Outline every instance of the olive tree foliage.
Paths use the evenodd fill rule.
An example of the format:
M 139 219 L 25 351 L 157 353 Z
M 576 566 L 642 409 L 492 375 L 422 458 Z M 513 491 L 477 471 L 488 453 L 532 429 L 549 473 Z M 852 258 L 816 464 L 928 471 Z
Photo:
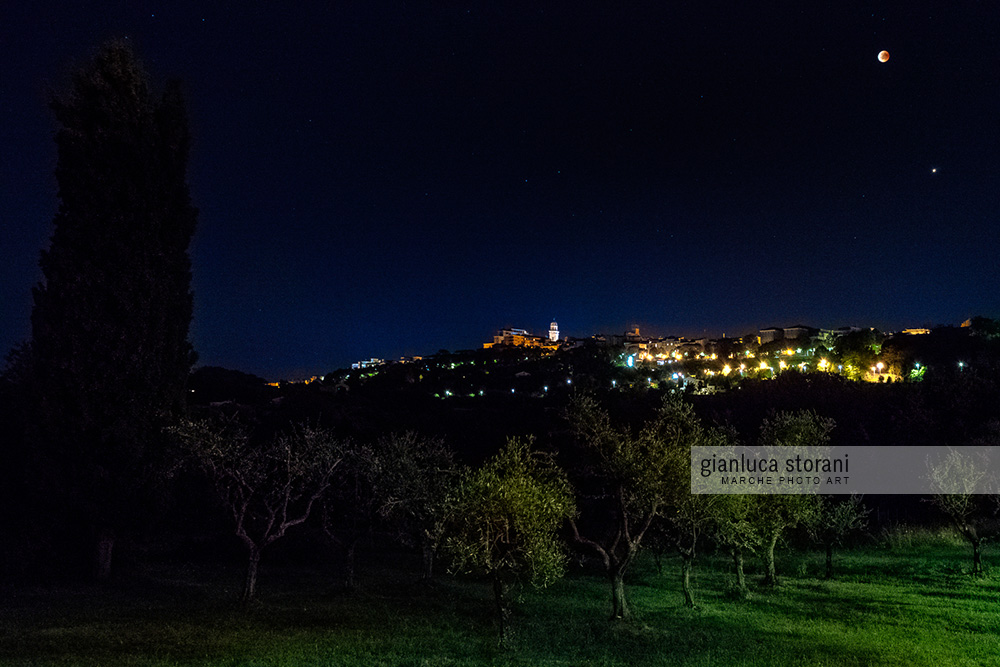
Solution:
M 454 453 L 441 439 L 423 436 L 413 432 L 387 434 L 380 438 L 376 448 L 385 463 L 380 474 L 379 512 L 403 541 L 420 547 L 423 561 L 423 579 L 428 580 L 433 577 L 436 557 L 449 520 L 455 513 L 454 491 L 459 471 L 454 459 Z
M 983 495 L 984 488 L 997 481 L 987 479 L 989 463 L 981 458 L 964 453 L 957 449 L 952 449 L 937 464 L 928 464 L 928 479 L 935 492 L 931 500 L 948 518 L 954 528 L 971 546 L 973 553 L 972 575 L 981 575 L 985 572 L 982 558 L 982 547 L 985 542 L 1000 535 L 1000 502 L 997 495 Z
M 775 563 L 775 547 L 786 531 L 803 524 L 808 524 L 819 510 L 819 497 L 812 494 L 762 494 L 753 496 L 754 504 L 751 514 L 752 522 L 759 534 L 764 568 L 763 586 L 773 587 L 779 584 Z M 782 412 L 762 423 L 758 444 L 773 456 L 780 455 L 774 450 L 825 446 L 829 444 L 830 433 L 834 426 L 833 420 L 822 417 L 809 409 L 792 413 Z
M 578 487 L 586 486 L 593 497 L 587 499 L 593 513 L 600 517 L 588 535 L 582 534 L 576 518 L 570 520 L 574 544 L 593 552 L 601 561 L 611 584 L 611 619 L 622 619 L 630 616 L 623 580 L 656 518 L 665 514 L 677 497 L 677 475 L 672 473 L 679 451 L 678 442 L 693 428 L 685 408 L 674 402 L 666 402 L 653 419 L 637 431 L 627 425 L 614 425 L 606 410 L 590 394 L 578 394 L 573 399 L 566 413 L 571 427 L 591 461 Z
M 307 521 L 314 506 L 330 485 L 333 475 L 343 458 L 346 445 L 327 430 L 304 424 L 295 426 L 288 432 L 266 439 L 254 439 L 249 427 L 233 419 L 182 421 L 169 429 L 179 442 L 193 464 L 203 471 L 212 481 L 219 499 L 232 518 L 234 532 L 248 550 L 248 562 L 242 598 L 247 603 L 256 595 L 258 566 L 264 549 L 285 535 L 289 529 Z
M 183 410 L 186 382 L 195 356 L 188 338 L 193 304 L 188 246 L 195 230 L 197 211 L 191 204 L 186 177 L 190 141 L 184 105 L 177 82 L 169 83 L 161 97 L 153 94 L 146 71 L 126 41 L 111 41 L 100 47 L 89 61 L 73 72 L 69 90 L 49 103 L 56 120 L 58 207 L 50 246 L 41 253 L 39 264 L 43 278 L 33 291 L 31 354 L 32 404 L 30 441 L 36 454 L 37 482 L 43 501 L 56 504 L 53 520 L 88 528 L 96 539 L 97 575 L 108 577 L 116 535 L 145 525 L 153 500 L 149 492 L 162 477 L 164 444 L 158 440 L 166 421 Z
M 852 533 L 863 530 L 867 525 L 867 520 L 870 510 L 863 504 L 861 496 L 854 494 L 844 499 L 831 496 L 820 496 L 818 509 L 809 519 L 806 525 L 811 538 L 825 548 L 825 578 L 830 579 L 834 577 L 833 556 L 834 548 L 839 545 Z
M 479 572 L 488 576 L 492 582 L 501 643 L 507 638 L 510 613 L 509 587 L 524 577 L 536 586 L 546 586 L 563 575 L 567 558 L 557 533 L 566 520 L 575 513 L 572 490 L 564 473 L 555 463 L 553 457 L 533 449 L 533 439 L 512 438 L 496 456 L 480 467 L 464 473 L 458 483 L 454 499 L 454 520 L 445 542 L 445 548 L 453 560 L 453 571 Z

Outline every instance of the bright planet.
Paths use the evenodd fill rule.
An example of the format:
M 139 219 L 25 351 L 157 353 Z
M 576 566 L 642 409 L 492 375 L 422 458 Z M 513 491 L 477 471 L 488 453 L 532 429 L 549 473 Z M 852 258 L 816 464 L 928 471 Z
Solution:
M 888 51 L 883 50 L 879 52 L 877 57 L 880 62 L 884 63 L 888 61 L 890 56 Z

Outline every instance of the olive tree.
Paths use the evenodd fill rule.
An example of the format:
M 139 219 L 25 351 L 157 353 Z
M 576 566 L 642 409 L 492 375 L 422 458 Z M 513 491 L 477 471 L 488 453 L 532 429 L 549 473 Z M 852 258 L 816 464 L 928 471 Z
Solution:
M 413 432 L 388 434 L 379 439 L 376 449 L 383 461 L 379 486 L 379 512 L 405 542 L 420 546 L 423 562 L 423 579 L 428 580 L 433 577 L 435 560 L 448 520 L 454 513 L 454 487 L 458 473 L 453 452 L 438 438 L 421 436 Z
M 353 589 L 357 547 L 361 540 L 379 530 L 384 530 L 403 543 L 420 549 L 423 561 L 422 578 L 428 580 L 433 576 L 434 562 L 448 521 L 454 513 L 454 488 L 458 472 L 453 453 L 440 439 L 421 436 L 413 432 L 384 434 L 373 442 L 355 445 L 345 452 L 341 464 L 335 474 L 333 487 L 322 499 L 321 522 L 323 531 L 342 554 L 344 565 L 344 585 L 347 590 Z
M 626 425 L 613 425 L 606 410 L 587 394 L 574 397 L 567 414 L 572 428 L 591 460 L 583 472 L 586 477 L 579 486 L 586 489 L 593 513 L 599 518 L 590 536 L 583 535 L 575 518 L 570 521 L 574 543 L 589 550 L 600 558 L 611 585 L 612 620 L 627 618 L 630 614 L 625 594 L 624 577 L 639 551 L 643 540 L 656 518 L 664 515 L 676 499 L 677 481 L 671 471 L 677 456 L 678 444 L 693 427 L 685 410 L 672 402 L 665 403 L 655 417 L 638 430 Z
M 818 509 L 812 516 L 807 524 L 807 528 L 811 537 L 824 547 L 826 556 L 825 565 L 825 578 L 830 579 L 834 577 L 833 558 L 834 548 L 842 543 L 849 534 L 864 529 L 867 524 L 867 517 L 870 512 L 864 505 L 860 496 L 853 494 L 845 499 L 837 499 L 832 496 L 820 496 Z
M 750 595 L 744 568 L 744 559 L 747 554 L 756 553 L 761 544 L 761 537 L 753 522 L 753 514 L 757 497 L 746 494 L 733 494 L 720 497 L 720 505 L 713 533 L 717 542 L 730 552 L 733 562 L 734 579 L 732 593 L 736 598 L 747 599 Z
M 491 579 L 498 618 L 501 644 L 507 637 L 510 612 L 509 586 L 521 577 L 526 577 L 536 586 L 546 586 L 564 573 L 566 557 L 557 533 L 563 522 L 575 512 L 572 492 L 565 475 L 551 457 L 532 448 L 532 440 L 512 438 L 498 454 L 479 468 L 466 472 L 459 482 L 455 497 L 454 525 L 444 544 L 454 560 L 454 570 L 481 572 Z
M 754 496 L 753 523 L 760 536 L 764 566 L 763 586 L 778 586 L 774 552 L 776 545 L 786 531 L 796 526 L 808 523 L 819 509 L 819 497 L 813 494 L 766 494 Z M 773 452 L 775 448 L 797 448 L 826 446 L 829 442 L 829 435 L 834 425 L 833 420 L 821 417 L 813 411 L 804 410 L 793 413 L 780 413 L 763 423 L 758 443 L 764 448 Z
M 373 532 L 379 519 L 379 484 L 384 461 L 374 446 L 367 444 L 356 444 L 343 452 L 341 462 L 335 473 L 333 486 L 321 499 L 320 523 L 323 531 L 341 555 L 343 567 L 342 573 L 344 589 L 351 592 L 355 587 L 356 553 L 359 543 Z
M 745 576 L 744 563 L 746 555 L 757 553 L 761 543 L 761 537 L 754 522 L 754 514 L 757 501 L 752 494 L 726 494 L 714 496 L 711 531 L 713 540 L 732 557 L 734 578 L 729 594 L 741 599 L 747 599 L 750 595 Z M 727 447 L 725 457 L 730 455 L 738 444 L 736 433 L 730 429 L 718 432 L 718 444 Z
M 695 607 L 695 601 L 691 583 L 691 576 L 696 558 L 699 540 L 718 524 L 726 507 L 727 496 L 708 493 L 695 493 L 692 487 L 691 466 L 692 446 L 723 446 L 731 442 L 731 436 L 722 430 L 704 427 L 696 415 L 692 406 L 681 400 L 667 397 L 656 417 L 643 430 L 664 444 L 668 463 L 665 471 L 665 480 L 672 493 L 664 513 L 674 535 L 677 552 L 681 560 L 681 585 L 684 602 L 687 607 Z
M 171 429 L 197 467 L 206 473 L 213 483 L 219 499 L 232 516 L 234 532 L 248 550 L 248 562 L 242 598 L 245 602 L 252 600 L 256 593 L 258 567 L 263 549 L 285 535 L 289 529 L 306 521 L 316 502 L 328 488 L 333 474 L 343 458 L 344 445 L 327 430 L 307 425 L 298 425 L 289 432 L 266 439 L 255 439 L 247 426 L 233 419 L 223 420 L 182 421 Z
M 928 465 L 929 481 L 935 492 L 931 500 L 948 518 L 955 529 L 971 546 L 973 559 L 972 575 L 983 575 L 982 547 L 985 541 L 1000 535 L 1000 519 L 997 514 L 1000 507 L 996 496 L 982 495 L 989 465 L 986 460 L 953 449 L 937 463 Z

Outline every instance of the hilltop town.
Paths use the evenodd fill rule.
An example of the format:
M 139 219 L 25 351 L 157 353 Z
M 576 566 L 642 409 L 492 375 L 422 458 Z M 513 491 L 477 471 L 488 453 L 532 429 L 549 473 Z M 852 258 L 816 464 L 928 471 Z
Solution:
M 364 385 L 419 387 L 439 398 L 466 397 L 506 394 L 542 397 L 572 386 L 575 381 L 610 389 L 675 387 L 698 395 L 727 390 L 743 379 L 769 380 L 785 373 L 824 373 L 868 383 L 918 382 L 929 375 L 959 372 L 995 355 L 1000 322 L 977 316 L 955 326 L 908 328 L 893 333 L 855 326 L 827 329 L 802 325 L 770 327 L 735 338 L 688 338 L 681 336 L 649 337 L 637 329 L 614 335 L 597 334 L 584 338 L 561 336 L 556 321 L 542 334 L 531 334 L 527 329 L 509 327 L 498 330 L 481 348 L 388 360 L 373 358 L 354 363 L 350 369 L 342 369 L 304 381 L 345 392 Z

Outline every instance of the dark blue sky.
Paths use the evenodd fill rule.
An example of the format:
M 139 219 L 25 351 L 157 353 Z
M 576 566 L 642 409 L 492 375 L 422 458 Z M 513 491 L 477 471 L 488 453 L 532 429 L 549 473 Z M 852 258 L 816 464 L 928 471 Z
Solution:
M 158 83 L 172 75 L 184 81 L 195 140 L 189 176 L 200 223 L 192 249 L 196 306 L 192 337 L 202 361 L 280 379 L 322 373 L 371 356 L 388 358 L 479 346 L 503 325 L 543 332 L 554 317 L 565 334 L 583 336 L 639 326 L 652 335 L 738 335 L 760 327 L 805 323 L 817 326 L 872 325 L 887 329 L 961 321 L 973 315 L 1000 316 L 1000 48 L 1000 13 L 993 2 L 555 2 L 95 2 L 5 3 L 0 12 L 0 209 L 3 220 L 0 345 L 4 350 L 30 335 L 31 293 L 55 208 L 53 122 L 45 106 L 48 89 L 64 85 L 68 69 L 108 37 L 128 36 Z M 875 58 L 882 48 L 892 53 L 885 65 Z

